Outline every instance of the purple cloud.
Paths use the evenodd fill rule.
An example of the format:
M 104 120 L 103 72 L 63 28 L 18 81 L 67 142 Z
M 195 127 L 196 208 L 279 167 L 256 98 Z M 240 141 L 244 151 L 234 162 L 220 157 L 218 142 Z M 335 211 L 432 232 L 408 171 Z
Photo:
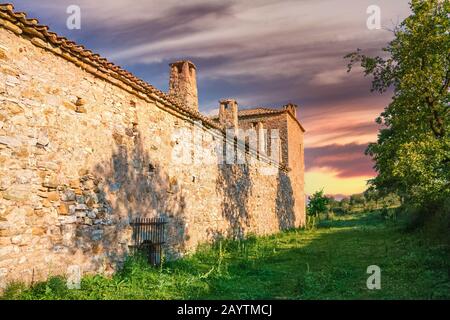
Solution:
M 331 170 L 336 172 L 337 176 L 342 178 L 375 176 L 372 160 L 363 153 L 367 147 L 367 144 L 362 144 L 350 143 L 352 144 L 340 145 L 336 144 L 319 147 L 305 149 L 305 165 L 307 171 L 318 168 Z

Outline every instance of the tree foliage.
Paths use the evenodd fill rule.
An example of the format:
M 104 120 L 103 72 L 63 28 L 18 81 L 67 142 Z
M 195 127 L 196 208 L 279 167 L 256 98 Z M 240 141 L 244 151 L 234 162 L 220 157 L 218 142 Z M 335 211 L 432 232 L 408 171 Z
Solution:
M 450 196 L 450 112 L 449 104 L 450 62 L 450 0 L 413 0 L 410 4 L 412 14 L 393 30 L 394 38 L 383 51 L 383 56 L 371 57 L 363 54 L 360 49 L 346 56 L 349 61 L 349 72 L 356 63 L 363 68 L 365 75 L 373 76 L 372 91 L 384 92 L 392 87 L 394 94 L 391 102 L 376 121 L 384 126 L 379 133 L 377 142 L 370 144 L 366 152 L 375 159 L 375 168 L 378 174 L 370 183 L 380 192 L 386 194 L 396 192 L 402 199 L 420 204 L 445 198 Z
M 372 187 L 367 189 L 364 193 L 351 195 L 340 200 L 336 200 L 331 196 L 327 196 L 328 201 L 327 208 L 331 213 L 339 215 L 357 213 L 368 211 L 379 210 L 385 208 L 396 208 L 401 205 L 399 197 L 395 194 L 392 193 L 387 195 L 382 194 Z
M 321 190 L 316 192 L 311 196 L 309 198 L 309 202 L 307 208 L 308 215 L 315 217 L 322 213 L 326 213 L 328 210 L 328 199 L 324 194 L 324 192 L 325 191 Z

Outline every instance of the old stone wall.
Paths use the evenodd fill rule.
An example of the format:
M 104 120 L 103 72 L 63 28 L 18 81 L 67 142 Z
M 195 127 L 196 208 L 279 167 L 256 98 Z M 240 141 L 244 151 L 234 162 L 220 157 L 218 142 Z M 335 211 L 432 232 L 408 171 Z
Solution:
M 264 114 L 241 117 L 239 121 L 239 128 L 246 129 L 254 128 L 256 124 L 260 124 L 266 130 L 265 134 L 267 137 L 266 152 L 272 153 L 271 140 L 271 130 L 277 130 L 280 139 L 279 146 L 279 161 L 286 166 L 289 170 L 286 176 L 289 182 L 283 185 L 283 188 L 279 190 L 278 199 L 280 209 L 278 215 L 281 229 L 293 225 L 304 225 L 306 221 L 305 209 L 306 203 L 304 188 L 304 154 L 303 137 L 304 131 L 298 122 L 292 114 L 284 112 L 276 114 Z M 288 206 L 284 203 L 285 199 L 291 201 Z M 283 180 L 285 174 L 279 179 Z
M 203 126 L 200 131 L 202 150 L 211 159 L 210 164 L 199 163 L 181 164 L 174 161 L 174 153 L 178 146 L 192 144 L 192 135 L 178 135 L 179 129 L 194 131 L 193 120 L 170 110 L 161 103 L 127 91 L 34 44 L 28 39 L 0 27 L 0 288 L 10 281 L 16 279 L 29 282 L 43 279 L 52 274 L 65 274 L 69 265 L 79 265 L 84 273 L 111 273 L 119 266 L 128 252 L 132 234 L 130 220 L 135 217 L 163 217 L 167 219 L 167 254 L 174 257 L 194 249 L 198 243 L 226 236 L 240 236 L 247 233 L 268 234 L 283 228 L 298 226 L 304 221 L 304 210 L 295 210 L 294 187 L 290 173 L 274 167 L 276 174 L 263 174 L 269 163 L 254 158 L 245 165 L 218 165 L 216 149 L 208 142 L 223 138 L 214 129 Z
M 296 119 L 288 113 L 286 114 L 288 131 L 289 133 L 287 137 L 288 153 L 288 166 L 290 169 L 289 175 L 290 179 L 290 185 L 292 189 L 292 194 L 295 201 L 292 209 L 294 213 L 301 213 L 299 214 L 294 214 L 301 220 L 296 222 L 303 226 L 306 222 L 305 207 L 306 209 L 306 201 L 304 185 L 304 173 L 305 169 L 304 164 L 304 132 Z

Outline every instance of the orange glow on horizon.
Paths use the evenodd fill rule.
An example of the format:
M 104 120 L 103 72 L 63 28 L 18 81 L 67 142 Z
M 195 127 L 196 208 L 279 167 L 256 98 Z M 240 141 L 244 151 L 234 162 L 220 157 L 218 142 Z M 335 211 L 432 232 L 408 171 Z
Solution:
M 370 176 L 360 177 L 355 177 L 343 178 L 337 177 L 335 173 L 331 171 L 322 169 L 323 170 L 315 170 L 309 171 L 305 173 L 305 191 L 307 195 L 313 194 L 315 192 L 323 189 L 325 194 L 338 194 L 349 195 L 353 194 L 360 193 L 366 190 L 367 186 L 367 180 L 374 178 Z
M 319 109 L 327 110 L 327 112 L 319 114 L 317 113 L 305 114 L 303 118 L 300 113 L 299 118 L 306 130 L 304 139 L 306 152 L 308 148 L 313 148 L 333 146 L 345 146 L 353 143 L 360 144 L 366 144 L 376 141 L 378 130 L 375 120 L 389 103 L 391 98 L 387 95 L 383 96 L 371 96 L 334 105 L 319 106 Z M 349 195 L 365 191 L 367 187 L 367 180 L 374 177 L 365 175 L 350 177 L 338 177 L 338 171 L 328 167 L 314 167 L 309 170 L 307 165 L 305 175 L 305 191 L 308 195 L 322 189 L 327 194 Z M 335 158 L 330 150 L 330 154 L 321 156 L 321 160 L 332 160 Z M 355 158 L 355 154 L 348 154 L 348 162 Z

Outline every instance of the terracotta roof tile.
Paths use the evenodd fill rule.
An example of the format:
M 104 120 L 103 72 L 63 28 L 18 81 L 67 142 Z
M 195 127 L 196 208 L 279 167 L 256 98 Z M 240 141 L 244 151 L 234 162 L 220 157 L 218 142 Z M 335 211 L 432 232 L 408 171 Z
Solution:
M 262 115 L 275 114 L 282 113 L 286 110 L 277 108 L 259 107 L 254 107 L 256 108 L 244 109 L 238 110 L 238 117 L 254 116 L 258 115 Z M 212 119 L 217 120 L 219 119 L 219 115 L 216 115 L 211 117 Z
M 255 116 L 274 115 L 283 113 L 288 112 L 287 110 L 283 108 L 278 108 L 258 107 L 253 107 L 255 108 L 246 109 L 242 109 L 238 111 L 238 117 L 250 117 Z M 305 130 L 299 121 L 296 117 L 289 113 L 288 113 L 297 123 L 300 127 L 303 132 L 305 132 Z M 219 115 L 216 115 L 211 117 L 211 119 L 217 122 L 219 119 Z
M 259 115 L 274 114 L 281 113 L 285 111 L 284 109 L 273 108 L 261 107 L 257 107 L 255 108 L 247 109 L 243 109 L 238 111 L 238 116 L 252 116 Z

